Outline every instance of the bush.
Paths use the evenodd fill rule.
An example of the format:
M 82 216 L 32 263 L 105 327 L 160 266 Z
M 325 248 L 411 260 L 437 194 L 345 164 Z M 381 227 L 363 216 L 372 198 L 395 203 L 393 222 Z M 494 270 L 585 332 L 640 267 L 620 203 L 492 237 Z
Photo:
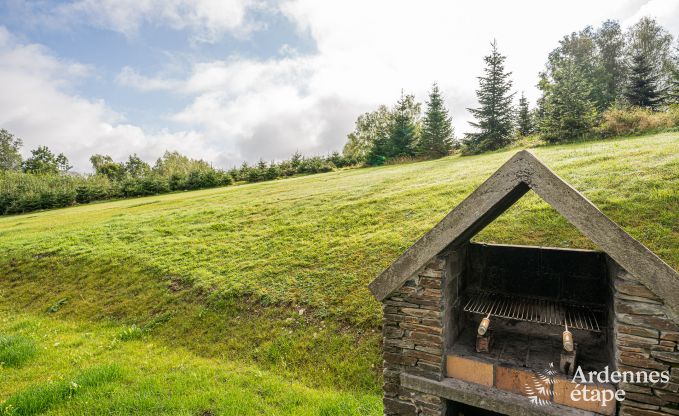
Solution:
M 119 190 L 114 185 L 106 176 L 100 175 L 92 176 L 89 180 L 84 181 L 76 187 L 76 196 L 75 198 L 76 202 L 81 204 L 99 200 L 104 200 L 114 198 L 120 196 Z
M 596 129 L 596 133 L 600 136 L 605 137 L 621 135 L 635 135 L 645 133 L 649 133 L 672 128 L 679 127 L 679 106 L 674 106 L 666 111 L 656 112 L 649 109 L 636 107 L 622 108 L 611 108 L 605 111 L 602 115 L 602 120 L 600 124 Z
M 107 199 L 156 195 L 173 191 L 192 190 L 228 186 L 237 181 L 257 182 L 292 176 L 296 174 L 312 174 L 332 171 L 337 168 L 359 164 L 357 159 L 345 157 L 336 152 L 327 157 L 316 157 L 304 158 L 298 152 L 289 160 L 278 163 L 268 163 L 261 161 L 255 166 L 244 164 L 239 168 L 234 168 L 227 172 L 212 168 L 206 161 L 192 160 L 175 152 L 165 154 L 151 170 L 145 169 L 138 176 L 117 168 L 114 175 L 108 167 L 124 165 L 111 162 L 97 168 L 98 174 L 93 175 L 61 174 L 31 174 L 12 171 L 0 173 L 0 215 L 24 213 L 37 210 L 57 208 Z
M 68 175 L 52 174 L 28 174 L 17 172 L 5 172 L 0 175 L 0 214 L 22 213 L 37 210 L 63 207 L 72 205 L 76 202 L 77 188 L 82 182 L 82 178 Z
M 309 174 L 329 172 L 333 170 L 336 167 L 329 161 L 317 156 L 314 157 L 304 158 L 297 169 L 299 173 L 304 173 Z
M 200 189 L 211 188 L 221 186 L 228 186 L 233 182 L 231 175 L 225 172 L 214 170 L 196 170 L 190 172 L 185 180 L 184 189 Z
M 138 326 L 133 324 L 123 330 L 118 334 L 117 339 L 124 342 L 127 341 L 138 340 L 142 338 L 144 331 Z
M 386 160 L 387 159 L 383 156 L 379 155 L 370 155 L 367 160 L 367 164 L 371 166 L 380 166 L 385 164 Z
M 337 152 L 333 152 L 327 159 L 328 162 L 332 163 L 335 167 L 340 168 L 356 165 L 360 163 L 358 157 L 352 156 L 344 156 Z
M 263 181 L 264 180 L 265 170 L 257 167 L 254 167 L 247 170 L 247 176 L 245 177 L 246 181 L 251 183 Z

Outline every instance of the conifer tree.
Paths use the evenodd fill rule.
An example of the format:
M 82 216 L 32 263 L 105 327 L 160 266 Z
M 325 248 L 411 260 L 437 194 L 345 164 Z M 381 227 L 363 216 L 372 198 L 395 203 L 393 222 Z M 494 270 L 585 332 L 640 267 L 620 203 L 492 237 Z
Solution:
M 668 95 L 668 104 L 679 104 L 679 67 L 675 68 L 673 71 L 672 78 L 670 84 Z
M 505 72 L 504 65 L 505 57 L 497 50 L 497 42 L 493 40 L 491 54 L 483 58 L 486 64 L 483 76 L 479 77 L 479 88 L 476 92 L 480 108 L 468 109 L 477 120 L 471 124 L 478 131 L 474 133 L 466 133 L 465 138 L 465 153 L 471 154 L 498 149 L 510 143 L 513 127 L 513 112 L 512 101 L 514 94 L 510 92 L 512 85 L 510 78 L 511 72 Z
M 385 135 L 381 134 L 376 136 L 371 147 L 368 152 L 366 160 L 368 165 L 374 166 L 378 166 L 384 164 L 387 158 L 390 153 L 390 139 L 388 135 L 384 134 Z
M 644 65 L 650 67 L 650 71 L 658 98 L 656 104 L 650 108 L 656 108 L 662 105 L 667 98 L 672 75 L 672 46 L 673 36 L 654 19 L 649 17 L 643 17 L 629 29 L 627 35 L 627 64 L 629 75 L 625 93 L 630 89 L 630 77 L 634 76 L 633 72 L 635 66 L 640 65 L 637 61 L 645 60 Z
M 419 103 L 415 103 L 413 95 L 403 95 L 403 92 L 394 110 L 392 121 L 389 132 L 389 142 L 386 157 L 407 157 L 414 156 L 415 154 L 419 131 L 418 126 L 420 107 Z
M 427 104 L 427 108 L 422 125 L 422 132 L 419 145 L 418 152 L 421 155 L 434 158 L 449 155 L 453 148 L 454 136 L 454 131 L 452 125 L 452 120 L 445 106 L 437 84 L 435 83 L 432 88 Z
M 530 135 L 533 131 L 533 125 L 530 112 L 528 101 L 525 97 L 524 93 L 522 92 L 518 107 L 517 128 L 518 133 L 522 136 L 526 136 Z
M 679 104 L 679 41 L 678 45 L 675 49 L 675 54 L 673 57 L 673 63 L 671 71 L 671 77 L 668 90 L 668 104 Z
M 632 61 L 627 88 L 625 92 L 625 97 L 629 104 L 640 107 L 656 109 L 662 104 L 662 95 L 657 86 L 658 76 L 654 74 L 654 69 L 646 55 L 643 51 L 639 51 L 632 56 Z

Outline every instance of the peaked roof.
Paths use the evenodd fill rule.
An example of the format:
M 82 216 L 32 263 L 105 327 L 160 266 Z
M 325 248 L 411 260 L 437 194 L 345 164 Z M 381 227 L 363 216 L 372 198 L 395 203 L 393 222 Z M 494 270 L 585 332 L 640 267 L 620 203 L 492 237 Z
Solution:
M 590 201 L 560 178 L 532 154 L 525 150 L 517 153 L 471 194 L 442 219 L 439 223 L 416 242 L 374 280 L 368 286 L 377 300 L 382 301 L 398 288 L 411 276 L 417 272 L 431 259 L 446 248 L 463 244 L 493 221 L 531 189 L 627 271 L 662 299 L 679 318 L 679 274 L 646 247 L 632 237 L 595 207 Z

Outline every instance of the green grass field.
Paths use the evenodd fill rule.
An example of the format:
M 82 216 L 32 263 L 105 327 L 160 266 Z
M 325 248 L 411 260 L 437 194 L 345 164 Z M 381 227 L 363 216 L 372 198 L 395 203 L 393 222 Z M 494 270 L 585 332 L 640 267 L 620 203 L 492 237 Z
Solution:
M 208 415 L 217 414 L 381 414 L 380 373 L 380 307 L 365 287 L 377 274 L 507 160 L 517 149 L 486 155 L 345 171 L 256 184 L 103 203 L 46 212 L 0 218 L 0 414 L 58 414 L 127 413 Z M 533 152 L 557 173 L 591 199 L 605 213 L 675 268 L 679 267 L 679 133 L 534 148 Z M 490 242 L 570 247 L 591 247 L 591 243 L 531 193 L 475 238 Z

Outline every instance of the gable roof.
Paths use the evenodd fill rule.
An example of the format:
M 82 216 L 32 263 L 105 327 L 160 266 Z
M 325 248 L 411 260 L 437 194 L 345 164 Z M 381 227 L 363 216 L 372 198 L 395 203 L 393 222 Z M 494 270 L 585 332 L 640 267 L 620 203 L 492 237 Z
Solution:
M 679 274 L 646 247 L 628 234 L 599 210 L 586 198 L 554 173 L 531 153 L 525 150 L 517 153 L 503 165 L 471 194 L 442 219 L 439 223 L 416 242 L 374 280 L 368 286 L 377 300 L 382 301 L 440 252 L 447 248 L 463 244 L 493 221 L 531 189 L 620 265 L 659 297 L 679 316 Z

